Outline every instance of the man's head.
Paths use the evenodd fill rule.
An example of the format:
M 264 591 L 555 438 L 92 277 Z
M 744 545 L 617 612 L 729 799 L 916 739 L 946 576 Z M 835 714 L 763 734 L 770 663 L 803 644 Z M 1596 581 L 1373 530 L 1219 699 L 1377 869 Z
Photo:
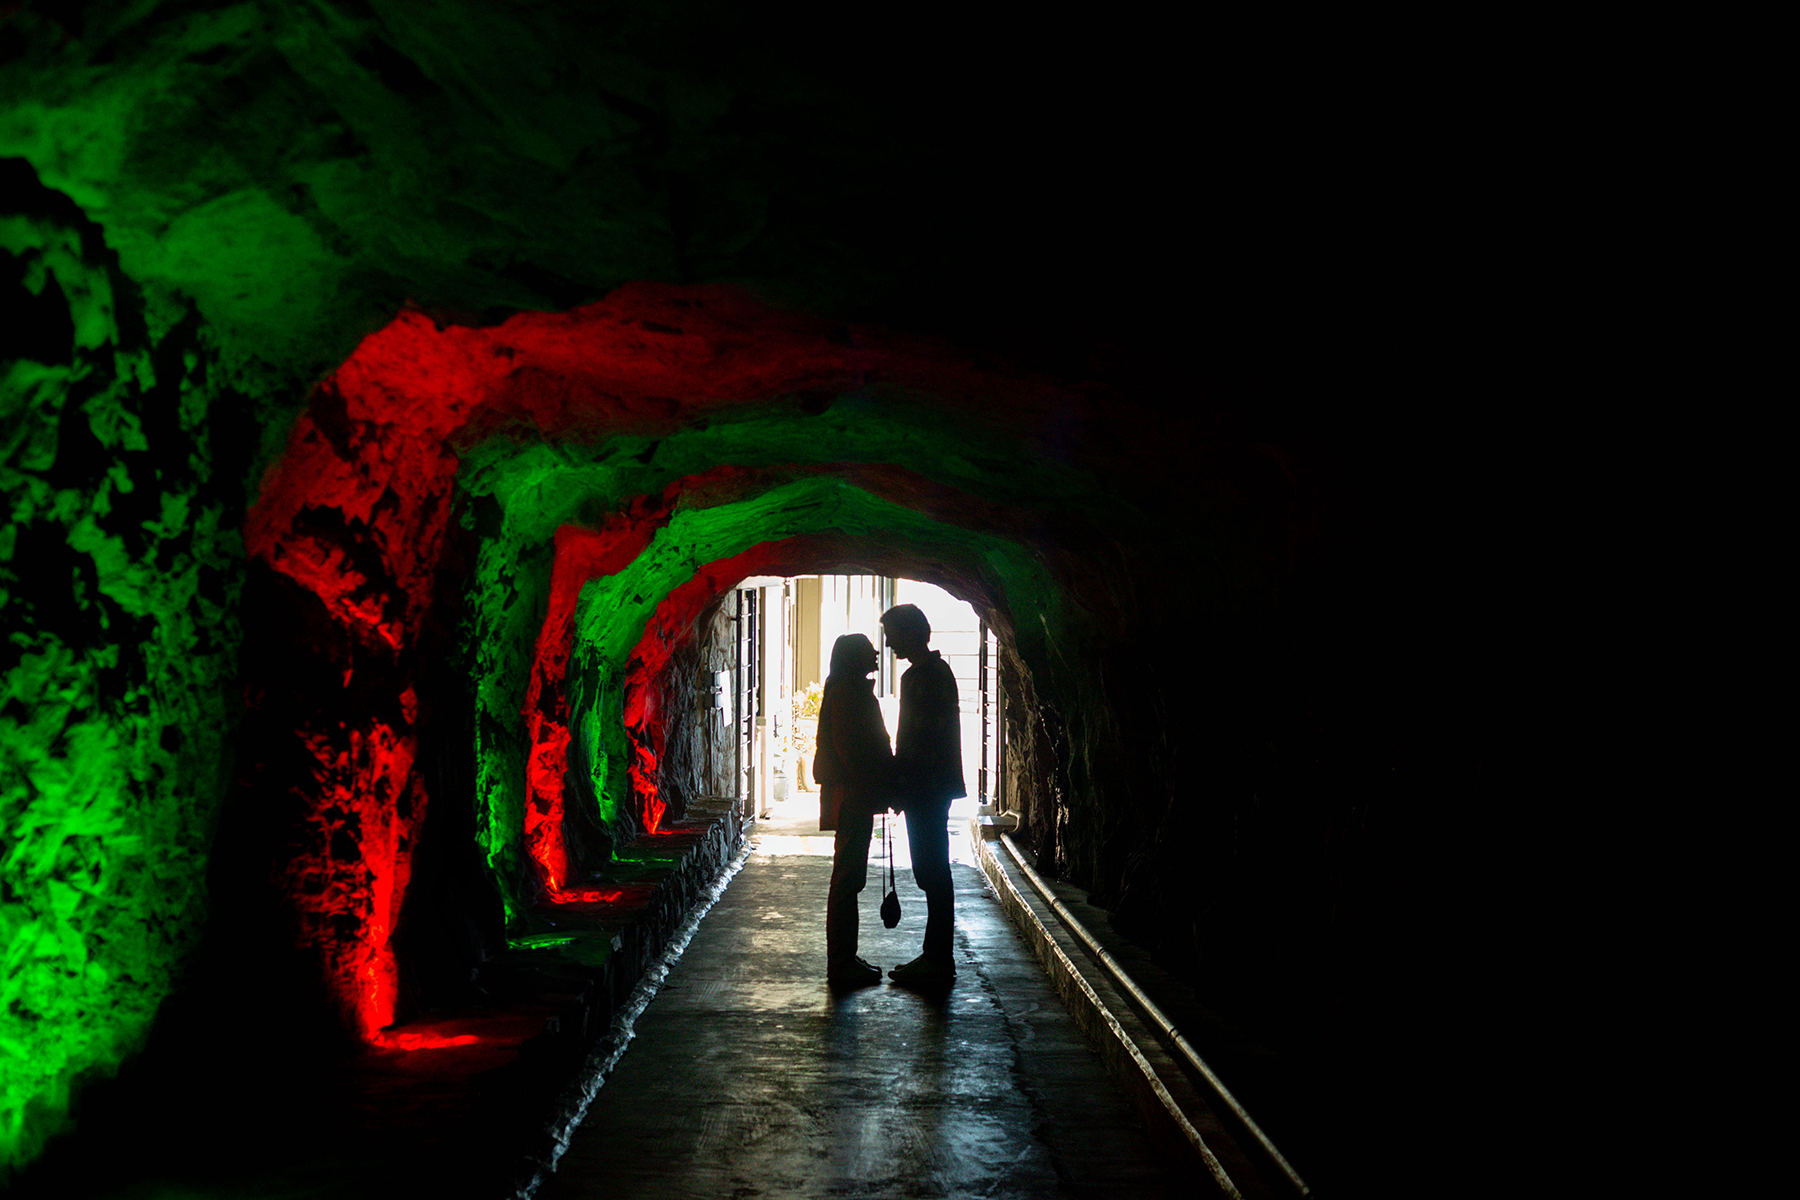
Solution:
M 928 619 L 916 605 L 904 604 L 891 608 L 881 616 L 880 622 L 885 632 L 887 644 L 898 657 L 912 661 L 926 654 L 931 631 Z

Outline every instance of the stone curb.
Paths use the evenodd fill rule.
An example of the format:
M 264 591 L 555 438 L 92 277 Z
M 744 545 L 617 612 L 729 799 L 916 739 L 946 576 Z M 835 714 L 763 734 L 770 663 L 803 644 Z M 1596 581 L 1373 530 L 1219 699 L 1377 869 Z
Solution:
M 656 892 L 615 944 L 622 950 L 607 961 L 604 986 L 598 988 L 581 1020 L 583 1045 L 577 1065 L 543 1111 L 541 1122 L 520 1155 L 512 1180 L 500 1193 L 512 1200 L 528 1200 L 552 1172 L 596 1094 L 634 1036 L 633 1023 L 655 995 L 672 962 L 681 955 L 699 922 L 747 856 L 749 824 L 732 809 L 717 815 L 704 837 L 684 852 L 673 873 L 659 881 Z

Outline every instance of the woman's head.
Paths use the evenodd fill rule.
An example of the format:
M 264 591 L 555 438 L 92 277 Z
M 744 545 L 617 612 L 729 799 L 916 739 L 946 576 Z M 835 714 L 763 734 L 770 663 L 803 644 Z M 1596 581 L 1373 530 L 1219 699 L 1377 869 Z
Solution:
M 830 658 L 829 673 L 830 678 L 863 678 L 876 669 L 878 664 L 877 652 L 868 637 L 858 632 L 838 637 L 833 646 Z

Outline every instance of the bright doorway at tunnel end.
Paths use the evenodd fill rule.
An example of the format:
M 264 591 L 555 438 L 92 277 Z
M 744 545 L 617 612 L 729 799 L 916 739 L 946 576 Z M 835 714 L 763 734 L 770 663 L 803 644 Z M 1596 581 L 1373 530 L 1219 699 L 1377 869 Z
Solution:
M 762 719 L 742 731 L 752 764 L 768 763 L 767 774 L 741 782 L 760 819 L 760 852 L 774 854 L 830 854 L 831 836 L 817 829 L 819 798 L 810 773 L 818 700 L 836 638 L 851 633 L 865 634 L 880 652 L 874 687 L 891 743 L 898 724 L 901 678 L 907 666 L 885 643 L 879 616 L 893 605 L 912 604 L 924 612 L 932 628 L 931 645 L 951 667 L 959 691 L 965 797 L 951 802 L 950 818 L 952 860 L 974 863 L 973 848 L 967 845 L 968 820 L 997 795 L 1001 753 L 997 639 L 971 605 L 933 583 L 908 578 L 859 575 L 808 575 L 743 581 L 745 587 L 759 587 L 763 640 L 758 676 L 749 686 L 759 694 Z M 904 816 L 889 818 L 897 869 L 910 867 Z

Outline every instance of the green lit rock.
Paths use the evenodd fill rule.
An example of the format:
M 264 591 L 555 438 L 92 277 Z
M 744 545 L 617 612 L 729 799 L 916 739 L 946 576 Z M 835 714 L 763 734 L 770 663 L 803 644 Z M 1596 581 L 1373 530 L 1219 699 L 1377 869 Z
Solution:
M 192 321 L 171 328 L 156 342 L 122 336 L 114 305 L 123 277 L 92 226 L 40 215 L 0 219 L 4 251 L 25 263 L 24 288 L 55 286 L 69 306 L 76 350 L 66 366 L 21 357 L 4 365 L 0 485 L 9 503 L 0 532 L 0 823 L 7 847 L 0 861 L 0 1165 L 25 1161 L 61 1126 L 73 1088 L 110 1071 L 141 1041 L 197 938 L 204 914 L 207 853 L 230 758 L 236 637 L 233 609 L 241 564 L 242 458 L 219 471 L 208 413 L 222 399 Z

